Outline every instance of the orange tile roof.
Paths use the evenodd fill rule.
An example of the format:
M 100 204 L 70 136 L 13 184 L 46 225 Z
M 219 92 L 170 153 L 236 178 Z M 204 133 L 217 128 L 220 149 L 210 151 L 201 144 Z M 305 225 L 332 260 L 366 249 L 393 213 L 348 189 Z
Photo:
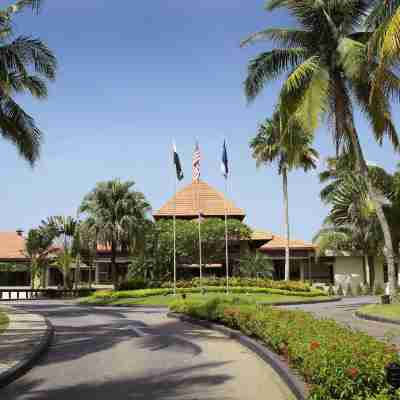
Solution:
M 171 217 L 175 214 L 178 218 L 183 217 L 189 218 L 198 216 L 198 212 L 200 209 L 204 216 L 212 216 L 217 217 L 225 215 L 225 205 L 227 208 L 227 212 L 229 216 L 234 216 L 244 220 L 245 214 L 244 210 L 236 207 L 230 200 L 226 199 L 223 194 L 219 192 L 203 181 L 198 182 L 194 182 L 182 189 L 154 214 L 155 219 L 166 217 Z
M 25 242 L 24 237 L 19 235 L 15 232 L 0 232 L 0 260 L 23 260 L 27 258 L 24 254 Z
M 252 231 L 251 240 L 256 241 L 265 241 L 272 240 L 273 238 L 273 234 L 270 232 L 268 231 L 254 230 Z
M 274 250 L 280 250 L 285 249 L 286 244 L 286 240 L 285 238 L 278 235 L 273 235 L 273 238 L 267 243 L 262 246 L 261 246 L 259 250 L 263 251 Z M 314 244 L 300 240 L 290 240 L 289 243 L 290 249 L 305 250 L 309 250 L 314 249 L 316 248 Z

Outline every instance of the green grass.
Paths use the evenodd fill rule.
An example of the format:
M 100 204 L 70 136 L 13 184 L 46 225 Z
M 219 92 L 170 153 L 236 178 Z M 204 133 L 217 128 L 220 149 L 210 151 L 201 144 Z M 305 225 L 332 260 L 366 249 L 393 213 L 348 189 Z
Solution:
M 367 315 L 380 317 L 387 318 L 399 321 L 400 323 L 400 304 L 396 304 L 382 305 L 378 304 L 376 305 L 369 305 L 362 307 L 359 311 L 362 313 Z
M 6 313 L 0 310 L 0 334 L 6 329 L 9 323 L 9 319 L 6 314 Z
M 176 296 L 170 295 L 154 296 L 142 298 L 114 299 L 90 298 L 83 300 L 80 304 L 95 305 L 145 305 L 164 306 L 168 306 L 177 299 L 181 299 L 183 297 L 179 294 Z M 228 296 L 228 298 L 237 298 L 245 300 L 245 301 L 254 303 L 259 302 L 271 303 L 282 302 L 295 302 L 302 301 L 306 302 L 314 300 L 326 300 L 327 296 L 321 297 L 313 297 L 315 298 L 296 296 L 286 296 L 274 294 L 233 294 Z M 214 294 L 209 293 L 209 294 L 202 295 L 198 293 L 191 294 L 187 294 L 187 299 L 198 300 L 209 300 L 218 297 L 226 297 L 226 295 L 222 293 Z

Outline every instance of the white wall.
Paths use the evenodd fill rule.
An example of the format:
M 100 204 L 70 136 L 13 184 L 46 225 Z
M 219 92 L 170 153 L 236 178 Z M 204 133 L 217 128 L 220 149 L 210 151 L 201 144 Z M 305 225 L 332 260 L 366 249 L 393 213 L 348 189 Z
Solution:
M 362 257 L 356 256 L 339 256 L 335 258 L 334 267 L 334 274 L 335 286 L 341 285 L 344 291 L 350 282 L 354 290 L 358 285 L 363 283 L 364 281 L 363 262 Z

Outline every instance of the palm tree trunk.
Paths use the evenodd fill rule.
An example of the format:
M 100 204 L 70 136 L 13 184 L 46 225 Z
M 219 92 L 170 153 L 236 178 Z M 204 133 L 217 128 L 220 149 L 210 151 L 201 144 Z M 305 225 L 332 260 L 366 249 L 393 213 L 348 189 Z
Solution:
M 282 171 L 283 183 L 284 208 L 285 209 L 284 220 L 286 235 L 285 258 L 285 279 L 286 281 L 290 280 L 290 251 L 289 247 L 290 243 L 290 239 L 289 216 L 288 192 L 287 169 L 285 166 Z
M 369 261 L 370 273 L 370 285 L 371 293 L 372 293 L 375 283 L 375 261 L 374 256 L 368 256 Z
M 385 245 L 383 251 L 388 267 L 388 278 L 389 294 L 393 296 L 396 291 L 396 286 L 394 277 L 395 273 L 394 256 L 392 240 L 389 224 L 383 210 L 382 204 L 379 199 L 375 189 L 372 184 L 368 172 L 368 168 L 363 153 L 358 137 L 357 132 L 353 124 L 350 128 L 351 139 L 356 158 L 356 166 L 367 185 L 368 193 L 375 208 L 378 219 L 383 233 Z

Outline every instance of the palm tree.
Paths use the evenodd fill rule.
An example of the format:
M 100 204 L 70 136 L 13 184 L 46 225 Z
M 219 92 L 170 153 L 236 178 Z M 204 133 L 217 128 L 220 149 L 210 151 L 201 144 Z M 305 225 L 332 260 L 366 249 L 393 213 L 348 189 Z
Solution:
M 140 239 L 141 234 L 146 224 L 147 214 L 150 210 L 150 205 L 146 200 L 144 195 L 140 192 L 131 190 L 135 183 L 131 181 L 125 182 L 118 180 L 98 183 L 95 189 L 86 196 L 81 204 L 80 211 L 88 215 L 90 223 L 97 229 L 99 242 L 108 247 L 111 252 L 111 260 L 112 280 L 116 289 L 118 286 L 120 273 L 116 259 L 118 252 L 133 252 L 136 245 Z
M 286 7 L 296 20 L 296 27 L 287 29 L 270 28 L 252 35 L 241 44 L 245 45 L 260 40 L 268 40 L 278 43 L 280 47 L 262 53 L 250 62 L 245 87 L 246 95 L 249 101 L 254 100 L 263 89 L 266 83 L 276 79 L 283 74 L 288 73 L 280 92 L 280 103 L 287 114 L 296 116 L 306 128 L 315 131 L 323 117 L 327 116 L 332 132 L 337 153 L 348 152 L 353 154 L 356 167 L 355 172 L 361 175 L 366 183 L 369 195 L 374 205 L 385 240 L 384 252 L 388 263 L 390 293 L 395 294 L 393 245 L 388 222 L 383 210 L 380 193 L 372 185 L 368 175 L 368 169 L 355 125 L 353 111 L 355 107 L 359 107 L 371 124 L 373 133 L 378 143 L 382 143 L 384 138 L 388 137 L 395 148 L 399 149 L 399 140 L 391 115 L 391 99 L 398 99 L 400 80 L 393 70 L 387 67 L 383 67 L 385 79 L 380 81 L 382 85 L 374 87 L 374 101 L 370 102 L 372 93 L 372 80 L 365 77 L 374 77 L 379 67 L 378 62 L 370 57 L 368 43 L 372 34 L 362 29 L 371 1 L 350 2 L 345 0 L 268 0 L 267 9 L 274 10 L 280 7 Z
M 315 169 L 318 156 L 317 151 L 310 147 L 312 136 L 306 133 L 300 124 L 293 118 L 289 118 L 278 111 L 273 115 L 272 119 L 267 119 L 264 123 L 260 125 L 257 136 L 250 141 L 250 146 L 253 151 L 253 156 L 256 160 L 258 166 L 262 164 L 267 165 L 276 162 L 278 166 L 278 173 L 282 176 L 284 204 L 285 213 L 284 214 L 286 237 L 285 260 L 285 280 L 290 280 L 290 260 L 289 247 L 290 237 L 289 214 L 288 191 L 288 172 L 293 169 L 300 168 L 306 172 L 311 169 Z
M 47 85 L 46 81 L 55 79 L 57 66 L 57 62 L 53 53 L 41 40 L 24 36 L 14 37 L 12 22 L 13 15 L 28 6 L 32 6 L 37 11 L 41 1 L 37 0 L 20 0 L 13 5 L 0 12 L 0 134 L 3 138 L 12 142 L 17 148 L 21 156 L 33 165 L 39 157 L 42 138 L 42 133 L 31 116 L 15 101 L 15 96 L 25 92 L 36 98 L 41 99 L 47 98 Z
M 32 289 L 35 289 L 36 278 L 40 277 L 44 278 L 45 274 L 45 269 L 50 261 L 50 255 L 56 251 L 53 245 L 54 238 L 54 232 L 47 229 L 38 229 L 31 229 L 29 232 L 25 242 L 25 255 L 30 259 L 31 281 Z M 42 279 L 42 285 L 44 288 L 44 282 Z
M 74 242 L 79 225 L 77 220 L 69 216 L 66 217 L 62 216 L 49 217 L 46 221 L 42 221 L 42 228 L 48 230 L 55 232 L 56 241 L 58 240 L 59 255 L 54 261 L 53 265 L 60 270 L 63 275 L 64 287 L 72 289 L 73 284 L 71 274 L 71 268 L 73 263 L 76 259 L 76 254 L 74 246 Z

